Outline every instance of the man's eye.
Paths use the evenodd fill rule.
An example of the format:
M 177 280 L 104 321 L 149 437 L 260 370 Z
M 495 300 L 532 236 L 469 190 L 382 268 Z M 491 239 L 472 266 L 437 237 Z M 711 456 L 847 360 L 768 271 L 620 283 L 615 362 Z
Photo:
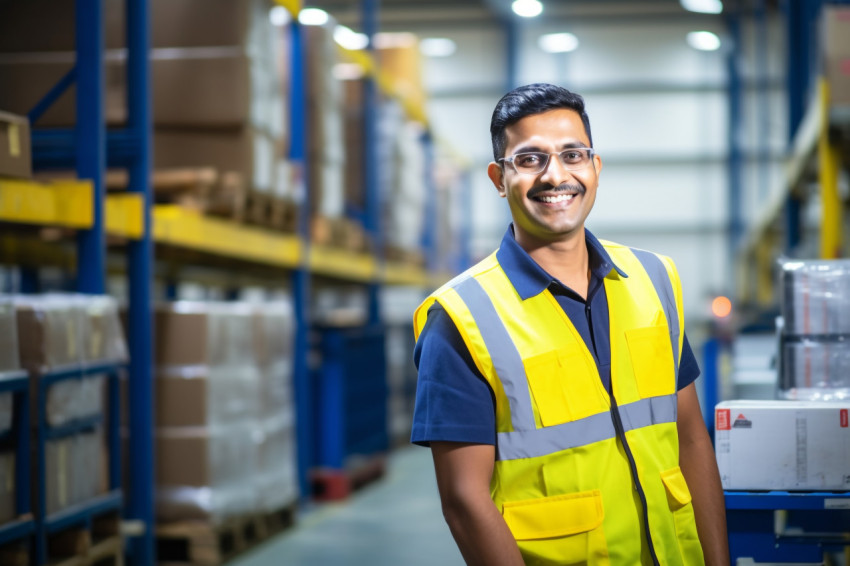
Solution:
M 520 154 L 516 156 L 516 161 L 518 165 L 523 166 L 529 166 L 536 165 L 542 160 L 538 154 Z
M 583 152 L 577 151 L 571 150 L 573 151 L 566 151 L 562 153 L 563 159 L 567 162 L 574 162 L 579 161 L 583 159 Z

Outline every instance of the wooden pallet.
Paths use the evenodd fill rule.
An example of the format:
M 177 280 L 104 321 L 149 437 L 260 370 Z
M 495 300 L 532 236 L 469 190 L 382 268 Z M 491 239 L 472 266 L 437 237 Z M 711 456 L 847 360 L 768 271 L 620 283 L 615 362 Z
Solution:
M 157 555 L 160 566 L 169 565 L 178 566 L 219 566 L 233 557 L 253 547 L 274 535 L 292 526 L 295 521 L 296 506 L 294 503 L 272 512 L 264 513 L 255 513 L 229 519 L 219 524 L 199 520 L 183 521 L 157 525 L 156 532 Z
M 378 454 L 365 459 L 355 465 L 343 469 L 319 468 L 312 471 L 311 475 L 312 493 L 315 500 L 322 501 L 333 501 L 345 499 L 359 489 L 385 476 L 386 472 L 386 455 Z
M 4 566 L 30 566 L 30 548 L 29 539 L 22 541 L 18 541 L 10 543 L 0 547 L 0 563 Z
M 160 169 L 151 172 L 151 184 L 153 191 L 153 201 L 157 204 L 176 204 L 189 209 L 205 212 L 212 191 L 219 179 L 219 173 L 215 168 L 208 167 L 196 168 Z M 105 180 L 107 190 L 118 191 L 127 189 L 129 181 L 128 171 L 123 170 L 108 170 Z
M 73 527 L 49 536 L 47 542 L 48 563 L 52 566 L 124 566 L 124 547 L 123 540 L 120 530 L 120 517 L 117 513 L 98 517 L 93 520 L 91 529 L 80 527 Z
M 310 230 L 311 242 L 320 245 L 336 247 L 353 251 L 365 251 L 368 247 L 368 240 L 363 226 L 352 220 L 345 218 L 332 218 L 314 214 L 310 222 Z
M 389 245 L 385 247 L 384 253 L 387 260 L 408 265 L 414 265 L 420 267 L 424 267 L 425 263 L 425 259 L 423 253 L 419 250 L 409 250 Z
M 247 196 L 246 213 L 245 217 L 247 223 L 253 224 L 280 231 L 294 233 L 297 227 L 298 207 L 294 202 L 260 192 L 250 191 Z

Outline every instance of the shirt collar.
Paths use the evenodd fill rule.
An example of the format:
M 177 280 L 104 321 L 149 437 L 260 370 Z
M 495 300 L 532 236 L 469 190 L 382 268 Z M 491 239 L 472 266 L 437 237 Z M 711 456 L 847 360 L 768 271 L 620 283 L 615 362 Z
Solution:
M 526 300 L 543 292 L 555 279 L 533 260 L 529 255 L 517 242 L 514 235 L 513 223 L 508 228 L 496 253 L 498 261 L 522 300 Z M 629 277 L 613 261 L 608 253 L 599 241 L 589 230 L 585 229 L 585 239 L 589 256 L 589 263 L 592 277 L 603 279 L 613 270 L 623 277 Z

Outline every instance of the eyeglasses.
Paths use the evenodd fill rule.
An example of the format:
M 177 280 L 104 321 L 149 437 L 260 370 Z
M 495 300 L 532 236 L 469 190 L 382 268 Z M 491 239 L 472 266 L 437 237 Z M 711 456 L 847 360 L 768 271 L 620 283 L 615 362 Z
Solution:
M 503 162 L 510 163 L 517 173 L 536 175 L 541 173 L 546 169 L 549 163 L 549 159 L 551 155 L 558 155 L 561 165 L 567 170 L 573 171 L 586 168 L 590 163 L 595 153 L 593 149 L 587 148 L 572 148 L 559 152 L 550 153 L 538 152 L 526 152 L 514 154 L 513 156 L 499 159 L 498 161 Z

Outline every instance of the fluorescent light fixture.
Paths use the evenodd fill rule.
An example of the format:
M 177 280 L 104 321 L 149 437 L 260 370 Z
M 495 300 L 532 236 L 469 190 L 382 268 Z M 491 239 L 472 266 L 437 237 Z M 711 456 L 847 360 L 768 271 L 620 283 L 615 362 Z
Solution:
M 723 9 L 723 5 L 721 0 L 680 0 L 680 5 L 685 9 L 692 12 L 717 14 L 721 13 Z
M 687 33 L 687 43 L 693 48 L 702 51 L 714 51 L 720 48 L 721 42 L 719 37 L 714 33 L 707 31 L 696 31 Z
M 323 10 L 315 8 L 305 8 L 299 12 L 298 21 L 303 25 L 313 25 L 317 26 L 326 24 L 329 19 L 328 13 Z
M 422 54 L 428 57 L 447 57 L 453 55 L 456 51 L 457 47 L 455 42 L 453 40 L 446 38 L 426 38 L 421 41 L 419 47 Z
M 359 64 L 353 63 L 336 63 L 332 69 L 333 76 L 338 80 L 357 80 L 363 78 L 365 75 L 365 71 Z
M 367 47 L 369 42 L 368 36 L 366 34 L 355 32 L 346 26 L 338 25 L 334 29 L 333 36 L 334 40 L 341 46 L 346 49 L 353 50 L 361 50 Z
M 373 39 L 375 47 L 379 49 L 394 48 L 403 48 L 416 46 L 417 38 L 413 33 L 407 32 L 380 32 L 375 34 Z
M 274 26 L 278 27 L 282 27 L 290 23 L 292 18 L 288 10 L 282 6 L 276 6 L 270 9 L 269 15 L 270 21 Z
M 512 10 L 519 16 L 528 18 L 535 17 L 541 14 L 543 10 L 543 4 L 537 0 L 515 0 L 512 4 Z
M 556 33 L 544 34 L 538 38 L 538 46 L 544 51 L 550 53 L 561 53 L 574 51 L 579 46 L 579 40 L 574 34 L 566 32 Z

